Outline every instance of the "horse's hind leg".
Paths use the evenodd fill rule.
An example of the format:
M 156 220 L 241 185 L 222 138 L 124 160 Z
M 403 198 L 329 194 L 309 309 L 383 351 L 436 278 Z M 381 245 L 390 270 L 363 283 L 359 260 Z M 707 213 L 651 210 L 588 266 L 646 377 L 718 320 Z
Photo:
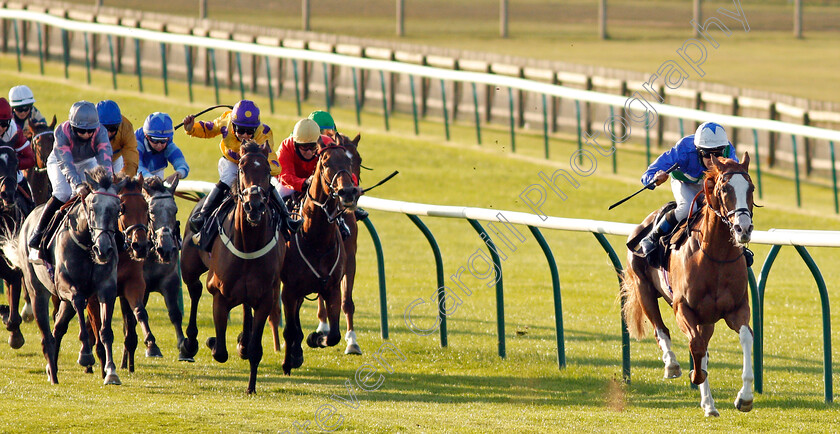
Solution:
M 100 336 L 99 331 L 101 324 L 101 319 L 99 311 L 99 301 L 97 296 L 93 295 L 88 300 L 87 306 L 86 308 L 88 316 L 88 332 L 94 337 L 93 342 L 95 346 L 96 354 L 100 362 L 100 370 L 101 378 L 105 377 L 106 352 Z M 93 368 L 89 366 L 85 373 L 93 373 Z
M 246 391 L 250 394 L 255 393 L 255 387 L 258 367 L 261 361 L 263 355 L 262 338 L 267 318 L 273 308 L 273 304 L 268 307 L 263 305 L 256 310 L 253 319 L 253 325 L 251 329 L 251 334 L 248 347 L 248 351 L 250 367 L 249 383 Z
M 362 355 L 361 349 L 357 342 L 356 335 L 354 329 L 354 321 L 355 305 L 352 296 L 354 287 L 355 273 L 355 258 L 353 254 L 348 254 L 348 258 L 347 262 L 345 275 L 341 282 L 342 304 L 342 309 L 345 315 L 347 324 L 347 331 L 345 335 L 345 339 L 347 346 L 345 350 L 345 354 Z
M 224 301 L 220 294 L 215 294 L 213 301 L 213 313 L 216 336 L 208 338 L 207 345 L 211 350 L 212 355 L 215 360 L 220 363 L 225 363 L 228 358 L 228 353 L 226 347 L 226 330 L 230 309 Z
M 636 282 L 636 291 L 635 298 L 642 311 L 654 327 L 654 334 L 658 345 L 662 352 L 662 359 L 665 365 L 663 378 L 668 379 L 677 378 L 681 376 L 681 369 L 676 356 L 672 349 L 672 344 L 669 330 L 665 325 L 659 309 L 658 297 L 658 291 L 648 279 L 648 275 L 641 270 L 634 270 Z M 640 260 L 634 257 L 630 262 Z M 627 300 L 629 304 L 635 300 Z
M 253 320 L 252 310 L 250 306 L 243 303 L 243 331 L 237 336 L 237 348 L 240 359 L 247 360 L 249 357 L 249 339 L 251 339 Z
M 198 343 L 197 338 L 198 334 L 197 321 L 197 314 L 199 306 L 199 302 L 202 294 L 203 286 L 201 282 L 197 280 L 190 282 L 186 280 L 191 301 L 191 308 L 189 320 L 186 332 L 186 339 L 184 343 L 184 347 L 181 351 L 181 356 L 191 359 L 198 353 Z
M 56 355 L 57 351 L 56 341 L 54 336 L 50 329 L 50 318 L 49 309 L 50 303 L 49 292 L 43 294 L 39 294 L 31 298 L 33 306 L 33 312 L 37 325 L 41 332 L 42 337 L 41 341 L 43 354 L 47 362 L 46 372 L 49 380 L 53 384 L 58 384 L 57 373 L 57 359 Z
M 126 369 L 130 372 L 134 372 L 135 366 L 135 361 L 134 356 L 138 343 L 138 336 L 136 332 L 136 321 L 130 305 L 128 301 L 125 297 L 119 297 L 120 305 L 123 318 L 124 338 L 124 349 L 120 369 Z
M 168 313 L 169 319 L 175 330 L 177 346 L 179 350 L 178 361 L 185 361 L 194 362 L 193 358 L 187 354 L 185 344 L 185 337 L 182 329 L 183 313 L 179 305 L 179 300 L 181 293 L 179 289 L 179 280 L 176 273 L 172 275 L 176 278 L 171 278 L 164 282 L 161 288 L 162 293 Z M 148 291 L 145 299 L 148 300 Z
M 19 277 L 7 282 L 9 289 L 8 298 L 10 310 L 6 327 L 11 333 L 8 341 L 10 346 L 14 349 L 18 349 L 22 347 L 26 340 L 20 330 L 20 326 L 22 319 L 19 312 L 20 306 L 21 286 L 21 280 Z
M 743 412 L 748 412 L 752 409 L 754 397 L 752 388 L 753 386 L 754 376 L 751 358 L 751 351 L 753 344 L 753 332 L 747 324 L 749 320 L 749 305 L 745 303 L 734 315 L 725 318 L 728 326 L 739 333 L 739 340 L 742 347 L 743 355 L 742 380 L 743 384 L 738 393 L 734 404 L 737 409 Z
M 88 333 L 85 321 L 85 310 L 87 303 L 87 299 L 77 291 L 72 298 L 72 306 L 78 316 L 79 326 L 80 326 L 79 339 L 82 343 L 77 363 L 86 368 L 95 364 L 95 359 L 91 347 Z M 58 333 L 60 320 L 66 316 L 66 302 L 62 301 L 56 318 L 56 330 Z M 57 348 L 60 348 L 61 339 L 57 336 Z

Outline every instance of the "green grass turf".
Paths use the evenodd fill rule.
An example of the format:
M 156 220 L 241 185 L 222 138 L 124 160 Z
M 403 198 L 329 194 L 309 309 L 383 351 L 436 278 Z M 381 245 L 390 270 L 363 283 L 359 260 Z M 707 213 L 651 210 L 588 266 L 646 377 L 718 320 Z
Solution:
M 597 32 L 597 2 L 589 0 L 556 1 L 536 0 L 509 2 L 509 39 L 499 38 L 499 0 L 429 0 L 405 2 L 405 37 L 395 37 L 395 0 L 319 0 L 311 2 L 311 31 L 370 38 L 415 44 L 561 61 L 653 73 L 666 60 L 679 60 L 676 51 L 694 34 L 689 22 L 692 18 L 691 1 L 646 0 L 642 1 L 618 0 L 608 2 L 608 41 L 599 40 Z M 702 78 L 690 71 L 692 79 L 781 93 L 819 100 L 840 101 L 840 88 L 831 85 L 840 66 L 840 46 L 837 42 L 840 18 L 840 7 L 835 3 L 805 2 L 803 17 L 804 39 L 793 38 L 793 7 L 786 1 L 740 1 L 750 27 L 749 34 L 737 22 L 717 12 L 718 8 L 734 9 L 732 1 L 703 1 L 703 20 L 716 16 L 733 32 L 728 38 L 714 27 L 711 33 L 721 45 L 716 50 L 708 46 L 708 58 L 703 65 L 706 75 Z M 297 0 L 263 1 L 232 1 L 208 0 L 209 19 L 301 30 L 301 2 Z M 196 17 L 198 13 L 195 1 L 175 4 L 161 0 L 105 1 L 105 5 Z M 90 0 L 70 0 L 89 6 Z
M 698 392 L 689 388 L 686 377 L 665 382 L 655 341 L 631 342 L 632 384 L 621 384 L 620 322 L 616 278 L 609 261 L 591 234 L 543 230 L 556 256 L 561 281 L 568 367 L 558 371 L 549 273 L 537 244 L 531 236 L 504 260 L 507 359 L 497 357 L 494 289 L 475 279 L 464 279 L 473 292 L 449 318 L 449 348 L 440 349 L 438 336 L 418 336 L 407 329 L 402 315 L 412 299 L 431 296 L 435 287 L 433 257 L 421 233 L 402 215 L 371 211 L 371 217 L 382 239 L 386 262 L 390 340 L 405 356 L 405 361 L 390 359 L 394 369 L 377 391 L 356 390 L 358 408 L 335 405 L 343 418 L 341 429 L 353 432 L 530 432 L 571 431 L 676 432 L 691 429 L 798 432 L 830 432 L 840 419 L 836 406 L 823 403 L 822 333 L 817 290 L 807 269 L 790 247 L 782 249 L 768 283 L 765 325 L 765 393 L 756 396 L 755 409 L 749 414 L 738 413 L 731 404 L 741 384 L 741 351 L 736 334 L 721 324 L 710 346 L 710 380 L 721 418 L 703 419 Z M 356 324 L 363 357 L 343 356 L 343 346 L 318 350 L 304 348 L 305 364 L 289 377 L 282 376 L 281 355 L 273 353 L 267 336 L 255 396 L 245 395 L 249 364 L 233 356 L 226 364 L 217 364 L 203 346 L 193 364 L 176 361 L 175 340 L 160 297 L 152 294 L 149 306 L 150 321 L 165 358 L 145 359 L 139 351 L 135 374 L 119 370 L 123 386 L 104 387 L 97 375 L 85 375 L 75 361 L 79 349 L 72 324 L 59 359 L 59 385 L 47 384 L 37 329 L 32 323 L 22 326 L 27 342 L 19 351 L 0 344 L 0 401 L 7 416 L 0 421 L 0 431 L 90 431 L 104 427 L 111 431 L 294 432 L 296 422 L 315 432 L 315 413 L 334 394 L 347 397 L 346 383 L 363 364 L 377 364 L 372 354 L 381 344 L 374 249 L 364 228 L 360 234 Z M 366 185 L 398 169 L 402 174 L 371 194 L 378 197 L 419 202 L 528 211 L 517 195 L 538 180 L 538 171 L 549 173 L 568 164 L 539 160 L 541 138 L 519 135 L 517 155 L 509 153 L 507 132 L 484 130 L 486 146 L 476 147 L 470 127 L 455 127 L 452 142 L 444 141 L 442 124 L 422 122 L 420 137 L 413 137 L 410 117 L 394 117 L 390 133 L 383 132 L 381 117 L 363 114 L 361 126 L 353 125 L 353 112 L 337 109 L 332 112 L 344 133 L 362 132 L 363 163 L 375 170 L 363 173 Z M 13 69 L 13 57 L 1 56 L 0 90 L 22 82 L 32 86 L 42 112 L 64 118 L 73 100 L 115 98 L 136 126 L 150 111 L 169 111 L 175 120 L 214 103 L 208 99 L 187 104 L 185 86 L 170 82 L 171 97 L 163 97 L 160 83 L 145 79 L 146 94 L 134 92 L 131 77 L 120 76 L 121 91 L 111 91 L 109 75 L 94 72 L 93 85 L 85 85 L 83 69 L 74 68 L 66 81 L 58 64 L 48 64 L 48 76 L 37 75 L 37 64 L 27 59 L 22 74 Z M 631 146 L 619 149 L 619 174 L 611 174 L 607 159 L 564 201 L 551 197 L 544 209 L 555 216 L 634 222 L 672 196 L 665 188 L 643 194 L 610 212 L 606 206 L 637 189 L 644 156 Z M 775 227 L 839 230 L 840 220 L 831 213 L 793 208 L 791 182 L 770 177 L 765 190 L 779 192 L 768 196 L 754 218 L 757 230 Z M 441 245 L 447 278 L 483 245 L 465 220 L 424 218 Z M 193 167 L 189 179 L 216 181 L 217 141 L 190 139 L 179 131 L 175 137 Z M 828 283 L 830 300 L 837 300 L 840 266 L 836 250 L 810 249 Z M 276 115 L 264 116 L 280 140 L 296 120 L 293 103 L 279 102 Z M 199 342 L 212 334 L 210 297 L 205 294 L 199 309 Z M 675 350 L 687 374 L 687 345 L 664 306 L 666 323 L 673 332 Z M 576 145 L 567 140 L 552 140 L 552 156 L 569 156 Z M 304 330 L 315 329 L 314 304 L 306 301 L 302 313 Z M 232 342 L 242 322 L 239 308 L 232 312 L 228 340 Z M 417 325 L 431 325 L 433 312 L 417 310 Z M 819 187 L 807 186 L 805 198 L 828 194 Z M 621 237 L 608 237 L 624 262 Z M 123 348 L 117 321 L 115 351 L 118 360 Z M 767 246 L 752 245 L 760 262 L 767 255 Z M 223 93 L 223 101 L 236 101 L 236 94 Z M 840 352 L 832 350 L 835 373 Z M 180 202 L 182 222 L 189 204 Z

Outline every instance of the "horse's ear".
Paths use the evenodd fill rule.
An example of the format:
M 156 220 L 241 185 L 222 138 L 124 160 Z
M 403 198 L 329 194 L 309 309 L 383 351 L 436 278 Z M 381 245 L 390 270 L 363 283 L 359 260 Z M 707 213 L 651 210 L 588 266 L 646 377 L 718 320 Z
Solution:
M 99 184 L 91 175 L 89 171 L 84 171 L 86 182 L 90 188 L 91 191 L 95 191 L 99 189 Z
M 56 116 L 54 115 L 50 124 L 49 125 L 50 129 L 54 130 L 55 126 L 56 126 L 57 120 Z
M 176 177 L 174 177 L 174 181 L 172 181 L 170 186 L 166 189 L 171 193 L 169 194 L 174 194 L 178 185 L 180 178 Z
M 712 156 L 711 161 L 715 167 L 716 167 L 719 172 L 723 172 L 725 168 L 724 167 L 724 166 L 720 161 L 718 157 Z
M 743 166 L 745 170 L 748 170 L 749 169 L 750 157 L 748 151 L 745 151 L 741 161 L 743 161 L 741 163 Z
M 129 180 L 129 178 L 127 177 L 120 177 L 119 181 L 114 184 L 115 191 L 118 192 L 122 190 L 125 186 Z
M 267 158 L 270 152 L 270 147 L 268 144 L 268 142 L 266 142 L 261 145 L 260 146 L 260 150 Z
M 358 147 L 358 144 L 360 140 L 360 133 L 358 133 L 352 141 L 354 145 L 354 146 Z
M 718 207 L 717 198 L 714 194 L 715 178 L 711 177 L 706 177 L 704 180 L 704 193 L 706 200 L 707 204 L 711 207 L 715 209 Z
M 145 184 L 144 183 L 144 178 L 142 173 L 138 173 L 135 178 L 136 182 L 137 182 L 141 185 Z

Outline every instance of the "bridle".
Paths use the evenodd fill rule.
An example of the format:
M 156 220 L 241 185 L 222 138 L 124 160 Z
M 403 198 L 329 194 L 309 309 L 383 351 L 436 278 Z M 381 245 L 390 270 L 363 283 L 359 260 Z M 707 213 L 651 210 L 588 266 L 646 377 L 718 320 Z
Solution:
M 84 250 L 88 251 L 94 246 L 99 238 L 104 234 L 114 239 L 116 235 L 117 230 L 106 228 L 97 227 L 94 222 L 89 219 L 89 211 L 86 198 L 81 200 L 85 218 L 88 222 L 88 227 L 91 238 L 91 245 L 84 245 L 76 236 L 75 232 L 77 232 L 79 228 L 75 228 L 70 225 L 70 230 L 68 231 L 75 244 Z M 120 196 L 111 193 L 98 191 L 89 192 L 90 195 L 102 195 L 116 198 L 116 199 L 120 200 Z
M 720 196 L 720 192 L 731 176 L 738 174 L 743 175 L 750 184 L 752 184 L 752 182 L 748 172 L 742 171 L 734 171 L 732 172 L 721 173 L 717 178 L 715 185 L 715 196 L 720 204 L 720 209 L 715 209 L 710 207 L 717 216 L 726 224 L 730 231 L 734 231 L 733 225 L 730 219 L 737 216 L 744 214 L 748 215 L 752 220 L 753 212 L 747 208 L 737 208 L 733 210 L 726 210 L 726 204 Z
M 124 242 L 124 249 L 127 249 L 127 241 L 131 239 L 131 236 L 134 231 L 141 230 L 145 231 L 147 238 L 149 238 L 149 230 L 147 225 L 143 223 L 137 223 L 121 229 L 119 229 L 123 225 L 122 221 L 122 217 L 126 215 L 122 198 L 129 196 L 141 196 L 145 202 L 145 198 L 142 193 L 136 192 L 129 193 L 124 193 L 119 195 L 120 201 L 120 209 L 118 221 L 118 228 L 121 232 Z M 147 220 L 151 219 L 150 218 L 147 210 Z
M 171 227 L 165 226 L 160 229 L 161 233 L 159 237 L 156 230 L 149 231 L 149 238 L 154 246 L 158 246 L 158 240 L 166 236 L 171 236 L 176 250 L 181 250 L 181 245 L 180 230 L 173 231 Z M 158 200 L 172 198 L 174 201 L 174 197 L 171 193 L 167 193 L 151 195 L 149 198 L 150 203 Z M 154 228 L 154 213 L 151 212 L 151 206 L 150 208 L 150 216 L 149 218 L 152 228 Z M 179 223 L 176 219 L 176 225 Z
M 318 165 L 321 170 L 319 170 L 320 177 L 327 187 L 327 199 L 322 202 L 313 197 L 308 189 L 305 197 L 315 205 L 322 209 L 327 217 L 327 222 L 331 224 L 335 222 L 340 215 L 344 213 L 346 209 L 338 198 L 338 190 L 335 186 L 335 181 L 345 172 L 351 179 L 355 179 L 353 175 L 349 170 L 343 169 L 337 171 L 332 177 L 332 179 L 327 178 L 325 167 L 322 159 L 324 151 L 336 149 L 348 152 L 344 146 L 336 145 L 331 145 L 318 150 L 319 161 Z M 335 210 L 332 212 L 328 211 L 327 207 L 330 201 L 335 202 Z
M 16 163 L 14 168 L 9 175 L 4 175 L 0 176 L 0 186 L 6 185 L 8 183 L 11 189 L 16 192 L 17 188 L 17 174 L 18 172 Z M 10 153 L 13 158 L 17 158 L 16 150 L 12 147 L 7 145 L 0 145 L 0 151 L 5 151 Z M 3 208 L 10 209 L 14 207 L 14 204 Z
M 36 134 L 32 137 L 31 141 L 36 159 L 36 167 L 29 169 L 38 172 L 46 172 L 46 161 L 43 160 L 40 154 L 41 142 L 41 137 L 45 135 L 50 135 L 54 137 L 54 131 L 49 129 Z

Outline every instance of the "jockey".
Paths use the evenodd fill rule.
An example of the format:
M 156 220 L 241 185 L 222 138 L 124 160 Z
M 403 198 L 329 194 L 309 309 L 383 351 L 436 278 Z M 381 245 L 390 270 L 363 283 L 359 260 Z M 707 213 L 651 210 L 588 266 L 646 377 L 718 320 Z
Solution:
M 190 169 L 182 152 L 173 141 L 174 133 L 173 124 L 170 116 L 166 113 L 154 112 L 147 117 L 142 128 L 137 129 L 134 137 L 138 145 L 139 157 L 139 166 L 138 170 L 146 179 L 154 176 L 163 179 L 164 169 L 171 163 L 175 171 L 173 176 L 182 179 L 187 177 Z
M 327 111 L 315 110 L 307 118 L 314 120 L 319 126 L 321 135 L 325 135 L 331 138 L 334 142 L 341 143 L 349 141 L 349 138 L 337 132 L 336 125 L 331 115 Z M 361 208 L 357 207 L 354 212 L 357 221 L 361 221 L 370 216 L 368 212 Z
M 642 184 L 646 185 L 655 180 L 655 185 L 651 185 L 651 189 L 665 182 L 669 175 L 664 171 L 676 164 L 678 168 L 671 173 L 671 188 L 677 204 L 676 208 L 668 212 L 640 243 L 640 254 L 647 257 L 656 247 L 661 237 L 669 232 L 687 217 L 691 203 L 698 192 L 703 191 L 703 179 L 706 171 L 712 167 L 712 158 L 724 157 L 738 161 L 733 145 L 729 141 L 723 126 L 713 122 L 705 122 L 699 126 L 695 133 L 679 140 L 675 146 L 657 158 L 644 173 L 641 179 Z
M 112 158 L 113 169 L 114 173 L 121 173 L 132 177 L 136 175 L 138 168 L 138 152 L 137 141 L 134 136 L 133 126 L 129 120 L 123 116 L 117 103 L 111 100 L 103 100 L 96 104 L 100 124 L 107 130 L 113 153 Z
M 194 234 L 199 233 L 207 217 L 221 204 L 237 177 L 240 145 L 245 141 L 252 140 L 269 147 L 269 162 L 271 177 L 280 174 L 280 166 L 273 152 L 273 134 L 269 127 L 260 121 L 260 111 L 253 101 L 241 100 L 230 110 L 211 122 L 195 121 L 194 115 L 185 116 L 183 123 L 185 132 L 190 136 L 204 138 L 211 138 L 221 135 L 220 147 L 222 155 L 218 163 L 219 181 L 207 196 L 201 208 L 191 216 L 189 223 Z M 281 220 L 285 229 L 290 233 L 296 232 L 300 224 L 299 220 L 293 220 L 279 195 L 272 193 L 272 199 L 281 211 Z
M 29 258 L 31 262 L 41 262 L 39 256 L 41 240 L 47 225 L 53 216 L 74 193 L 84 197 L 88 192 L 83 172 L 102 165 L 112 173 L 112 151 L 106 130 L 100 124 L 97 110 L 93 103 L 86 101 L 78 101 L 71 106 L 69 113 L 69 120 L 62 123 L 55 129 L 55 145 L 47 160 L 47 173 L 52 186 L 52 195 L 45 205 L 37 225 L 29 240 L 30 253 Z
M 18 165 L 17 182 L 20 187 L 31 196 L 31 191 L 27 181 L 22 172 L 22 171 L 35 166 L 35 156 L 28 139 L 24 136 L 23 131 L 19 129 L 13 119 L 12 109 L 8 101 L 4 98 L 0 97 L 0 146 L 7 146 L 13 148 L 16 152 L 18 160 Z M 32 204 L 34 208 L 34 201 Z
M 318 145 L 329 146 L 336 144 L 328 135 L 321 135 L 319 125 L 311 119 L 307 118 L 297 122 L 291 135 L 282 142 L 277 152 L 277 156 L 282 168 L 279 178 L 280 183 L 276 188 L 284 201 L 289 199 L 298 203 L 297 197 L 302 197 L 309 187 L 318 162 Z M 346 239 L 350 235 L 350 231 L 342 216 L 337 219 L 342 237 Z
M 47 122 L 43 115 L 34 107 L 35 99 L 33 93 L 29 87 L 25 85 L 20 85 L 11 88 L 9 91 L 9 102 L 14 112 L 14 120 L 17 125 L 17 129 L 23 131 L 25 135 L 29 125 L 32 124 L 33 127 L 38 124 L 46 126 Z

